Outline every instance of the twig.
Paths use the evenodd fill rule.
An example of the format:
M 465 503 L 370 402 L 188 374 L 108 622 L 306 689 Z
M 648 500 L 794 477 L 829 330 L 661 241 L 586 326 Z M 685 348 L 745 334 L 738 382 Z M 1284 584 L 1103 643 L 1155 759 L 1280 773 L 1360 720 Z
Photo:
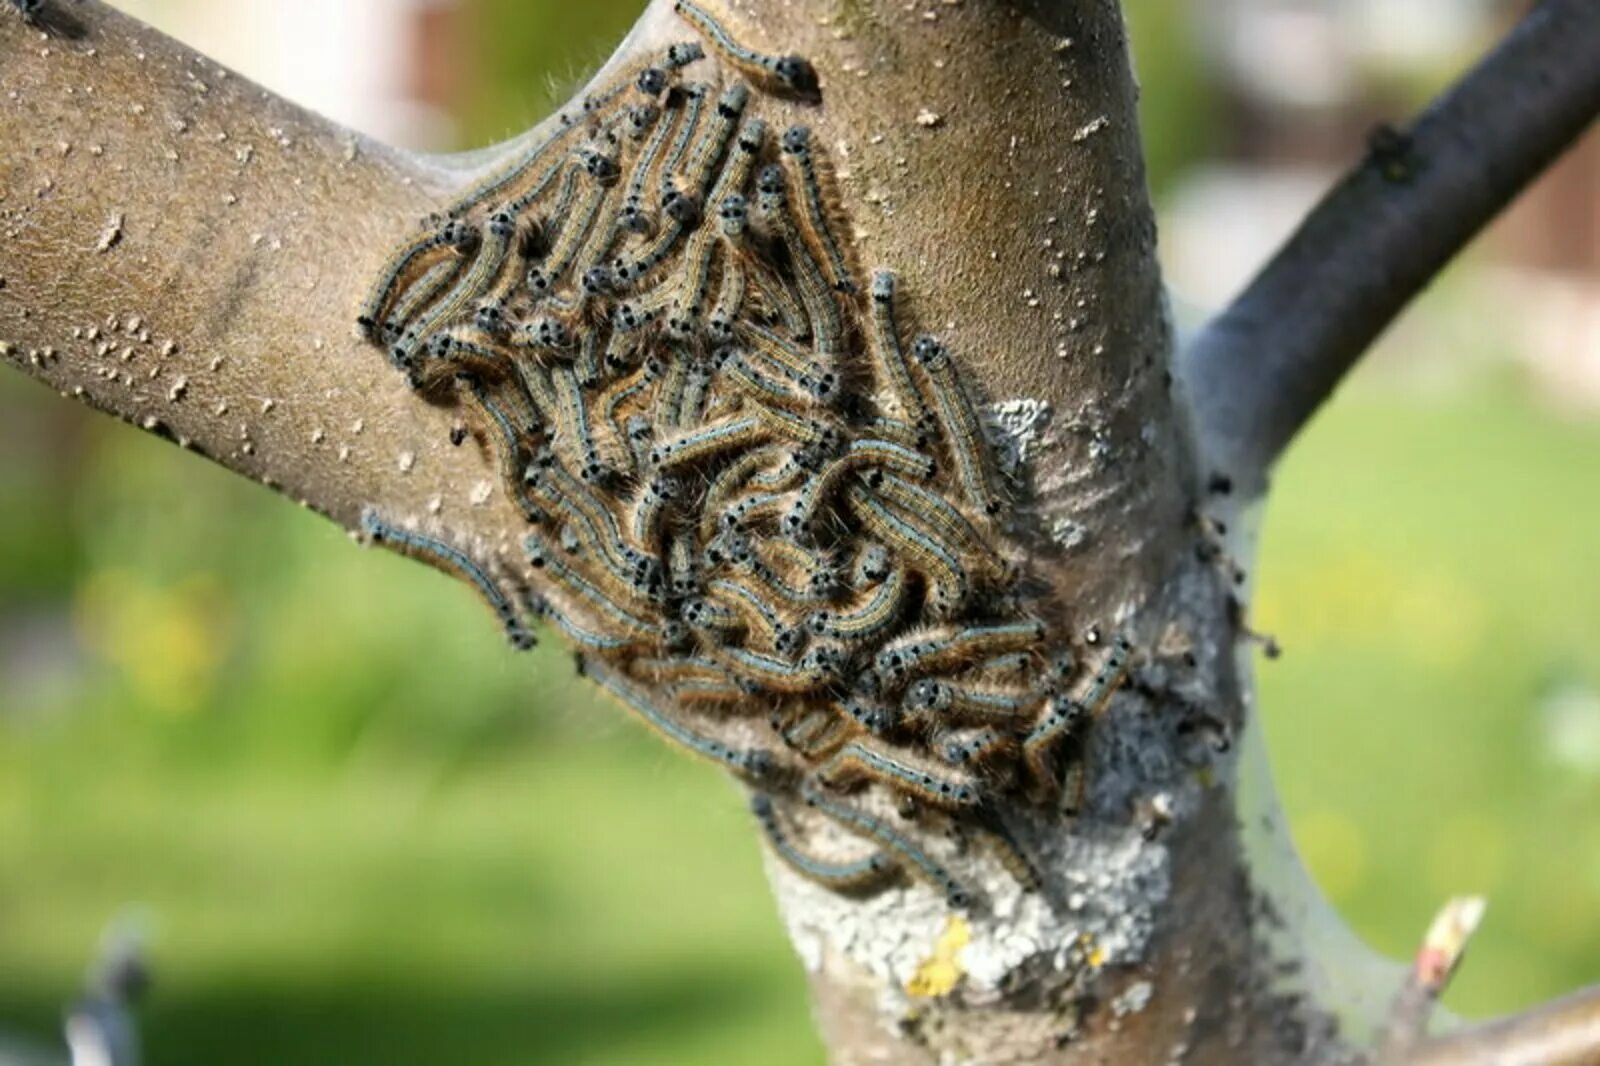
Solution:
M 1402 1061 L 1407 1066 L 1581 1066 L 1600 1062 L 1600 986 L 1594 986 L 1516 1015 L 1468 1027 L 1446 1036 L 1426 1041 Z
M 1593 0 L 1541 0 L 1500 45 L 1402 132 L 1385 130 L 1375 135 L 1367 158 L 1330 192 L 1242 294 L 1201 332 L 1185 354 L 1182 367 L 1208 463 L 1249 496 L 1261 493 L 1269 466 L 1361 354 L 1394 317 L 1487 222 L 1583 132 L 1600 112 L 1600 4 Z
M 1397 995 L 1379 1049 L 1379 1063 L 1399 1063 L 1424 1041 L 1435 1004 L 1446 988 L 1483 916 L 1486 904 L 1482 897 L 1459 897 L 1449 901 L 1436 916 L 1417 954 L 1407 980 Z

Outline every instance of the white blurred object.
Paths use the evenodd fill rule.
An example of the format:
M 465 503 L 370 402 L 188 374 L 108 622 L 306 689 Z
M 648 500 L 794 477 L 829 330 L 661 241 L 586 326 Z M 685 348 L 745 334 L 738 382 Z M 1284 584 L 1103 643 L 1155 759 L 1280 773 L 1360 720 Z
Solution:
M 1354 42 L 1341 32 L 1333 8 L 1286 2 L 1233 1 L 1205 23 L 1210 29 L 1206 35 L 1213 54 L 1227 74 L 1245 93 L 1283 107 L 1322 108 L 1337 106 L 1353 96 L 1357 84 L 1351 52 Z
M 411 147 L 434 147 L 448 140 L 448 119 L 436 109 L 408 97 L 409 64 L 414 60 L 411 39 L 418 13 L 445 0 L 111 0 L 117 6 L 278 93 L 347 126 L 389 142 Z
M 1566 676 L 1554 682 L 1541 697 L 1539 703 L 1539 717 L 1542 727 L 1544 755 L 1549 762 L 1589 777 L 1600 775 L 1600 693 L 1578 676 Z
M 68 1012 L 63 1029 L 73 1066 L 140 1066 L 138 1031 L 132 1011 L 149 985 L 149 972 L 145 959 L 146 927 L 148 923 L 135 913 L 120 917 L 104 935 L 99 954 L 88 975 L 85 994 Z
M 1207 52 L 1240 91 L 1271 106 L 1312 110 L 1339 108 L 1355 101 L 1371 68 L 1406 70 L 1447 62 L 1469 50 L 1491 20 L 1493 0 L 1194 0 L 1196 9 L 1205 13 L 1198 23 Z
M 1259 168 L 1212 164 L 1193 169 L 1170 197 L 1161 218 L 1160 258 L 1167 283 L 1182 300 L 1206 309 L 1217 309 L 1233 298 L 1294 229 L 1336 179 L 1335 173 L 1315 168 Z
M 1346 30 L 1357 41 L 1359 50 L 1374 62 L 1392 69 L 1435 64 L 1448 61 L 1469 51 L 1492 23 L 1494 0 L 1353 0 L 1344 0 L 1340 5 Z
M 1592 272 L 1559 272 L 1495 264 L 1493 286 L 1506 307 L 1517 307 L 1518 313 L 1510 318 L 1516 358 L 1531 371 L 1534 379 L 1554 405 L 1576 412 L 1591 413 L 1600 409 L 1600 278 Z

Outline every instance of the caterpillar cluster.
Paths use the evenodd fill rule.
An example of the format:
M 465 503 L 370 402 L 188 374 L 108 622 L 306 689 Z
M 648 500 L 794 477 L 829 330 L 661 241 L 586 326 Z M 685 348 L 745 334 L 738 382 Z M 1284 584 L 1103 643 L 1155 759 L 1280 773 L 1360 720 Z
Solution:
M 473 580 L 520 645 L 530 641 L 518 608 L 549 622 L 576 646 L 580 669 L 668 738 L 743 777 L 774 853 L 805 875 L 842 891 L 868 891 L 905 872 L 926 878 L 963 906 L 973 895 L 923 844 L 939 829 L 973 830 L 1026 885 L 1037 875 L 994 811 L 997 797 L 1021 792 L 1044 804 L 1060 794 L 1062 771 L 1125 671 L 1127 646 L 1111 642 L 1097 670 L 1082 684 L 1063 628 L 1032 616 L 1003 523 L 1008 490 L 972 399 L 946 346 L 930 334 L 910 337 L 900 318 L 894 274 L 878 269 L 861 285 L 826 164 L 805 125 L 778 132 L 752 110 L 762 95 L 820 100 L 815 71 L 804 58 L 755 53 L 688 0 L 677 8 L 718 56 L 712 81 L 688 81 L 685 68 L 712 67 L 698 43 L 676 44 L 594 89 L 514 162 L 478 185 L 385 266 L 357 322 L 422 395 L 461 405 L 498 452 L 504 488 L 530 524 L 524 545 L 534 587 L 507 591 L 457 549 L 366 515 L 369 536 Z M 803 824 L 826 818 L 862 840 L 864 851 L 836 856 L 809 852 Z
M 57 5 L 51 5 L 45 0 L 8 0 L 6 6 L 16 14 L 30 28 L 41 31 L 53 37 L 71 40 L 76 40 L 85 36 L 88 30 L 77 18 Z

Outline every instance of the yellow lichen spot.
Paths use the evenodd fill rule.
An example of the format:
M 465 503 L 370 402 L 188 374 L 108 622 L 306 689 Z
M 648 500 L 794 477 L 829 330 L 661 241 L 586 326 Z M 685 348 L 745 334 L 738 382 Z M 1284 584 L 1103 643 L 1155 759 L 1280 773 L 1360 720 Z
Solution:
M 930 998 L 947 995 L 957 986 L 965 972 L 958 955 L 971 941 L 971 930 L 965 919 L 959 915 L 952 915 L 935 946 L 933 955 L 921 964 L 905 986 L 907 993 L 913 996 Z
M 1087 953 L 1087 961 L 1090 967 L 1097 969 L 1103 966 L 1106 960 L 1106 952 L 1104 948 L 1098 945 L 1094 945 Z

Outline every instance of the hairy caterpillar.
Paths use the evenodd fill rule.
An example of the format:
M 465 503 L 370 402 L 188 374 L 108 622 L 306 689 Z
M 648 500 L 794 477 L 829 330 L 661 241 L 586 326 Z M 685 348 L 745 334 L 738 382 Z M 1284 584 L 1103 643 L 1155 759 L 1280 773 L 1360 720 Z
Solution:
M 465 580 L 475 586 L 505 628 L 509 642 L 519 649 L 531 648 L 536 642 L 524 625 L 520 614 L 512 600 L 484 568 L 471 559 L 465 552 L 442 541 L 394 526 L 385 521 L 373 510 L 367 509 L 361 515 L 362 530 L 375 543 L 387 546 Z

